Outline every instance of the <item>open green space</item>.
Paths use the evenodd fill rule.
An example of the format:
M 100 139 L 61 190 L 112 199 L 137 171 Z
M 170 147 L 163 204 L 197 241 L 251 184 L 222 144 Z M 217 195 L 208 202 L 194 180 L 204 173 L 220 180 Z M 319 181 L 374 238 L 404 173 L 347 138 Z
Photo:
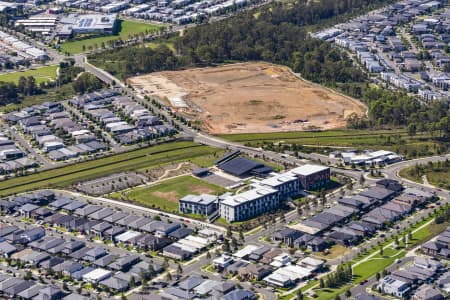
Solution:
M 52 81 L 56 79 L 58 65 L 51 65 L 49 66 L 45 66 L 27 70 L 23 71 L 19 71 L 11 73 L 1 74 L 0 77 L 0 81 L 7 82 L 11 82 L 18 83 L 20 77 L 26 77 L 31 76 L 35 78 L 37 83 Z
M 211 194 L 220 194 L 226 191 L 226 190 L 218 186 L 209 183 L 189 175 L 164 180 L 156 184 L 143 187 L 134 188 L 124 192 L 118 192 L 110 194 L 111 198 L 136 202 L 145 206 L 158 209 L 173 213 L 178 213 L 178 200 L 183 197 L 189 194 L 200 194 L 204 193 Z
M 109 175 L 114 173 L 138 169 L 169 162 L 174 162 L 183 161 L 195 157 L 212 154 L 216 149 L 189 142 L 174 142 L 114 155 L 99 159 L 75 164 L 21 177 L 13 178 L 0 182 L 0 197 L 36 189 L 45 188 L 55 188 L 68 186 L 77 182 L 88 180 Z
M 44 89 L 42 93 L 37 95 L 25 96 L 21 98 L 20 103 L 11 103 L 4 106 L 0 106 L 0 111 L 6 113 L 22 109 L 23 108 L 28 107 L 33 105 L 37 105 L 41 104 L 45 102 L 54 102 L 63 100 L 68 99 L 76 94 L 71 84 L 64 84 L 59 87 L 55 87 Z
M 412 166 L 401 170 L 400 174 L 401 176 L 410 180 L 418 182 L 423 183 L 423 176 L 427 176 L 426 177 L 429 183 L 435 186 L 440 187 L 447 189 L 450 189 L 450 161 L 442 161 L 444 162 L 439 162 L 421 165 Z
M 325 152 L 343 148 L 369 149 L 379 149 L 390 150 L 406 156 L 412 157 L 430 155 L 437 153 L 440 149 L 439 144 L 433 141 L 428 133 L 423 133 L 410 136 L 405 129 L 383 130 L 354 130 L 345 129 L 341 130 L 292 132 L 242 134 L 220 135 L 221 138 L 231 141 L 236 142 L 255 147 L 262 147 L 271 150 L 288 150 L 308 152 Z M 295 149 L 289 147 L 295 145 Z
M 71 41 L 64 42 L 60 48 L 62 52 L 67 52 L 73 54 L 81 53 L 88 50 L 97 48 L 101 48 L 102 44 L 106 44 L 106 47 L 108 41 L 116 40 L 120 39 L 127 40 L 138 34 L 158 31 L 162 27 L 159 25 L 157 25 L 127 20 L 120 20 L 119 30 L 118 34 L 105 36 L 95 37 Z

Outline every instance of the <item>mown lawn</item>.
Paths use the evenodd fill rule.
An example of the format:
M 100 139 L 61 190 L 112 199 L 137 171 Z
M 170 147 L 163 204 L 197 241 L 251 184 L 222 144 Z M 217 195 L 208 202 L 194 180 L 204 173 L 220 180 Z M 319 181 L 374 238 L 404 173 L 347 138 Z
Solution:
M 156 184 L 144 187 L 138 187 L 125 192 L 119 192 L 109 195 L 113 198 L 126 200 L 136 202 L 145 206 L 150 207 L 173 213 L 178 213 L 178 200 L 183 197 L 189 194 L 200 194 L 205 193 L 218 195 L 226 191 L 226 190 L 218 186 L 206 182 L 189 175 L 186 175 L 162 181 Z
M 429 183 L 435 186 L 440 187 L 447 189 L 450 189 L 450 168 L 444 167 L 440 168 L 430 167 L 428 165 L 420 167 L 420 171 L 418 174 L 416 166 L 406 168 L 400 171 L 400 175 L 403 177 L 416 182 L 423 183 L 422 175 L 426 175 L 426 177 Z
M 23 71 L 19 71 L 11 73 L 3 74 L 0 75 L 0 81 L 7 82 L 11 82 L 18 83 L 20 77 L 26 77 L 31 76 L 35 78 L 37 83 L 52 81 L 56 79 L 57 70 L 58 66 L 56 65 L 49 66 L 45 66 L 27 70 Z
M 83 46 L 85 47 L 85 51 L 89 50 L 89 48 L 95 48 L 95 46 L 100 48 L 102 43 L 107 43 L 108 41 L 120 39 L 127 40 L 134 35 L 141 33 L 158 31 L 161 26 L 152 24 L 145 23 L 126 20 L 120 20 L 120 30 L 118 34 L 114 35 L 105 36 L 65 42 L 61 44 L 61 48 L 60 48 L 62 52 L 67 52 L 71 54 L 77 54 L 83 52 Z
M 413 157 L 420 155 L 434 154 L 437 150 L 433 141 L 431 141 L 429 134 L 420 134 L 410 137 L 404 128 L 394 130 L 334 130 L 314 132 L 290 132 L 268 133 L 219 135 L 221 138 L 251 146 L 268 148 L 270 143 L 276 151 L 278 145 L 286 144 L 291 145 L 295 144 L 301 148 L 297 150 L 305 152 L 321 152 L 327 150 L 339 149 L 341 147 L 363 149 L 381 149 L 394 151 L 403 155 L 409 155 Z
M 215 149 L 190 142 L 174 142 L 114 155 L 99 159 L 75 164 L 30 175 L 21 177 L 13 178 L 0 182 L 0 197 L 13 194 L 41 188 L 51 188 L 64 187 L 78 182 L 106 176 L 114 173 L 138 169 L 165 163 L 183 161 L 190 158 L 209 154 Z

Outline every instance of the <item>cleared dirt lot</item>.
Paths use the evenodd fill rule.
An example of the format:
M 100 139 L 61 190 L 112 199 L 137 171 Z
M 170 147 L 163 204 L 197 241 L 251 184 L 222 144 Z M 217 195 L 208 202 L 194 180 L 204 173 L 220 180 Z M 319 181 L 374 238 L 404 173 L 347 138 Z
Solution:
M 201 121 L 203 129 L 213 134 L 270 132 L 307 130 L 312 126 L 328 129 L 343 127 L 347 124 L 345 118 L 354 112 L 362 116 L 366 111 L 366 106 L 354 99 L 340 95 L 332 91 L 304 81 L 295 76 L 285 67 L 263 63 L 244 63 L 216 67 L 154 73 L 129 79 L 130 83 L 148 95 L 157 95 L 167 100 L 170 105 L 183 112 L 191 118 Z

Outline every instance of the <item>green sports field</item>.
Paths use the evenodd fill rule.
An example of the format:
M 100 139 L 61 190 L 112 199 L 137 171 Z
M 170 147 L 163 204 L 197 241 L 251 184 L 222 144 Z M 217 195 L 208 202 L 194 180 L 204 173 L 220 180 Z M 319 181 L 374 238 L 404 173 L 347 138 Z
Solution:
M 0 81 L 7 82 L 11 82 L 18 83 L 20 77 L 24 77 L 33 76 L 38 84 L 42 82 L 52 81 L 52 80 L 56 79 L 57 70 L 58 66 L 56 65 L 49 66 L 40 67 L 23 71 L 19 71 L 11 73 L 3 74 L 0 75 Z
M 197 157 L 210 155 L 216 151 L 216 149 L 189 142 L 172 142 L 174 143 L 165 144 L 114 155 L 107 157 L 50 170 L 26 176 L 8 179 L 0 182 L 0 197 L 13 194 L 29 191 L 35 189 L 65 187 L 78 182 L 97 178 L 125 171 L 141 169 L 147 167 L 169 163 L 184 161 Z
M 135 188 L 123 193 L 119 192 L 109 195 L 113 198 L 121 200 L 127 200 L 139 203 L 145 206 L 154 208 L 173 213 L 178 213 L 178 200 L 183 197 L 189 194 L 200 194 L 204 193 L 211 194 L 221 194 L 225 192 L 225 189 L 209 183 L 189 175 L 186 175 L 162 181 L 156 184 L 148 186 Z
M 126 20 L 120 20 L 120 30 L 119 34 L 106 36 L 91 38 L 87 38 L 82 40 L 70 41 L 61 44 L 61 52 L 67 52 L 71 54 L 77 54 L 83 52 L 83 45 L 85 46 L 86 52 L 90 47 L 95 48 L 95 45 L 100 48 L 102 43 L 106 43 L 112 40 L 116 40 L 120 38 L 124 40 L 128 39 L 133 35 L 148 31 L 158 31 L 162 26 L 157 25 L 138 22 Z

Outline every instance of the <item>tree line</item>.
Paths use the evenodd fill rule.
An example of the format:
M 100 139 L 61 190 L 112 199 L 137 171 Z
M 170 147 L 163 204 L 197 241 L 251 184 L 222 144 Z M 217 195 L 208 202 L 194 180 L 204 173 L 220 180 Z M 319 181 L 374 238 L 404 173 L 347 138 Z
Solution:
M 352 280 L 353 276 L 353 272 L 352 269 L 351 264 L 340 264 L 339 266 L 338 264 L 336 271 L 333 272 L 329 274 L 325 278 L 321 278 L 319 284 L 320 288 L 335 288 L 347 283 Z

